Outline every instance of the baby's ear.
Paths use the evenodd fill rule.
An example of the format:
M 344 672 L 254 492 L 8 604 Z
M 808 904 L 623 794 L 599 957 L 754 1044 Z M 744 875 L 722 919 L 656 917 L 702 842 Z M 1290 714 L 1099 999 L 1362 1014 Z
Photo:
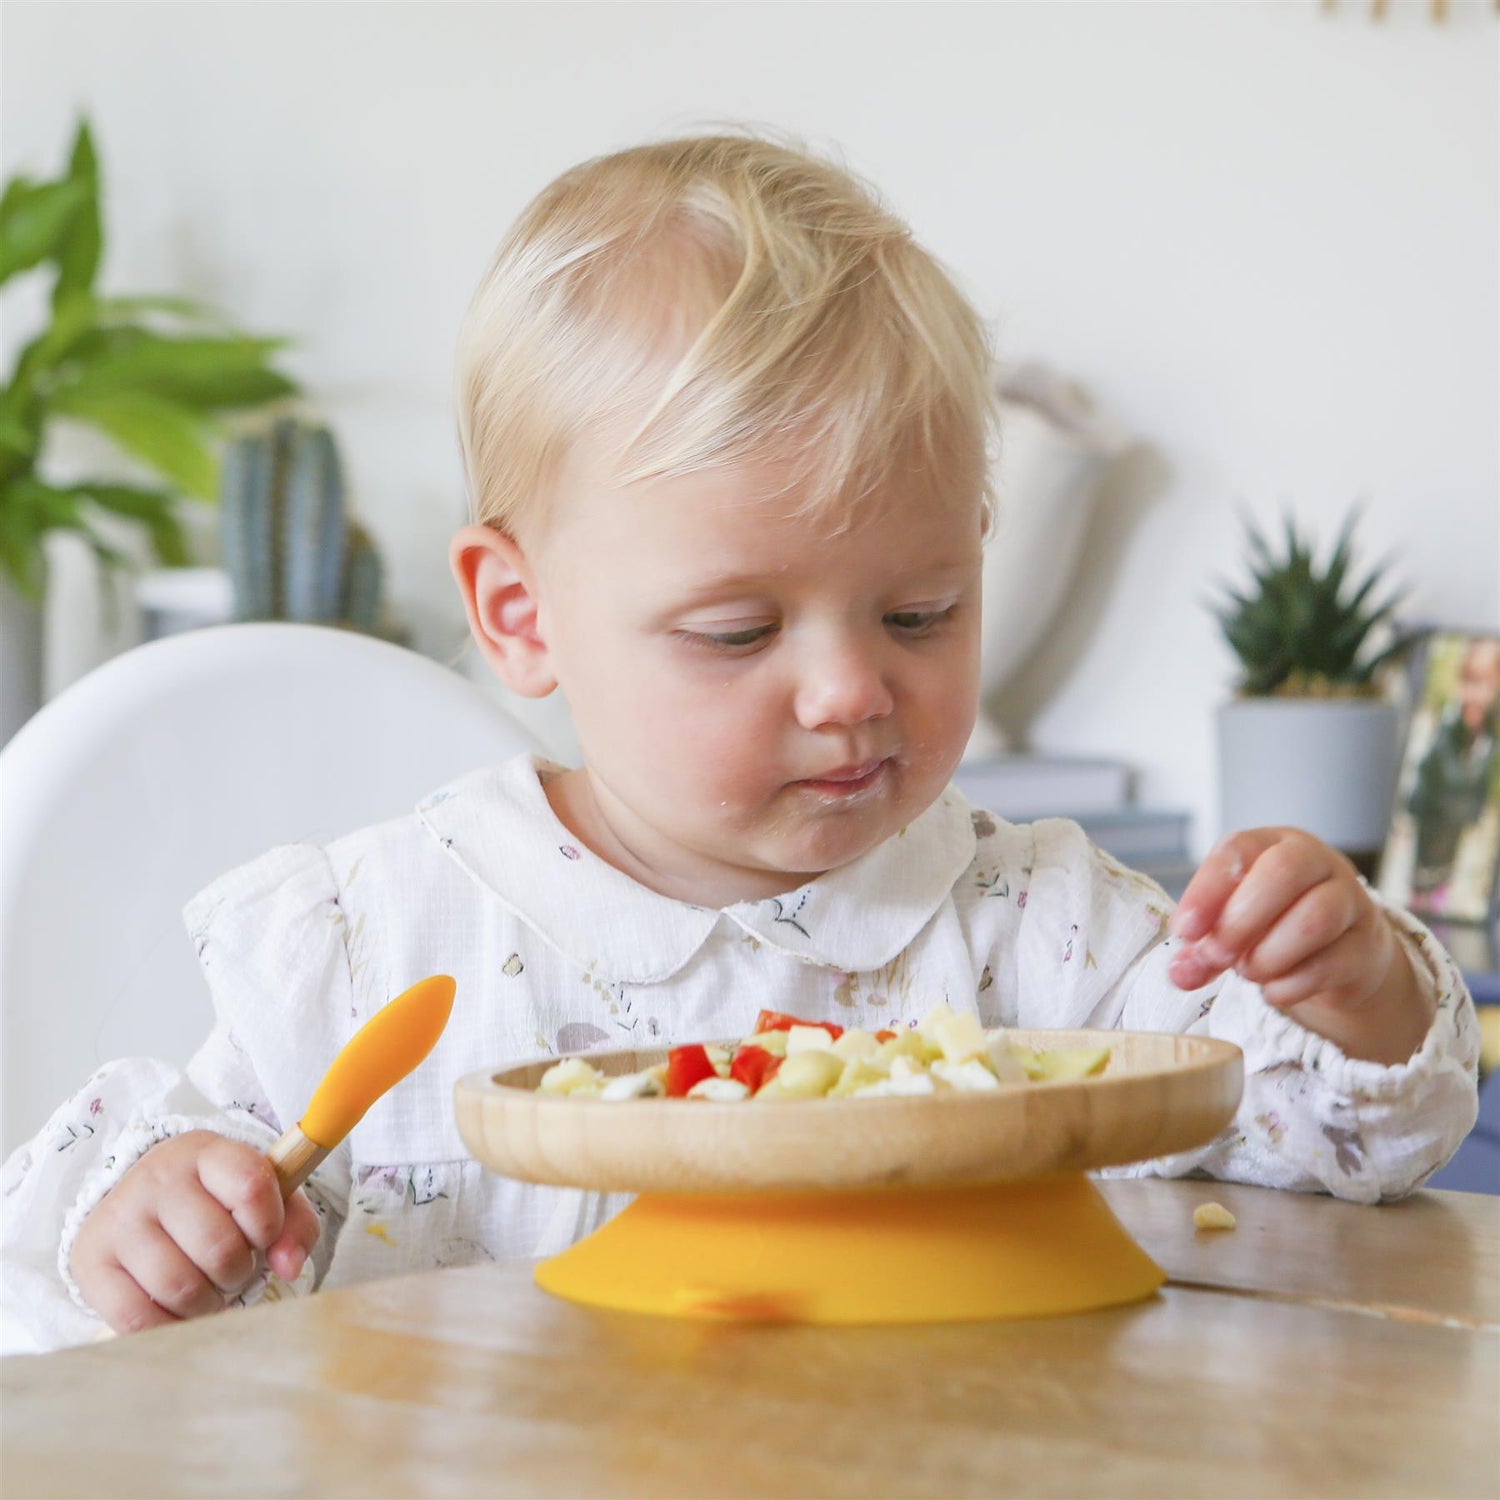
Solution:
M 456 534 L 450 546 L 450 564 L 464 601 L 471 634 L 490 667 L 508 688 L 526 697 L 544 697 L 558 685 L 551 667 L 549 650 L 539 631 L 535 574 L 517 541 L 485 525 L 468 525 Z

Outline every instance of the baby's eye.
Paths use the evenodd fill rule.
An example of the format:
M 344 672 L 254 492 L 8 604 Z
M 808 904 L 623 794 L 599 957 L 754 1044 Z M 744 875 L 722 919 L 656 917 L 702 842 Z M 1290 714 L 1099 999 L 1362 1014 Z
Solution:
M 910 635 L 922 635 L 932 630 L 952 615 L 956 605 L 940 610 L 905 610 L 888 613 L 884 618 L 886 623 L 901 632 Z
M 719 632 L 682 630 L 677 633 L 689 643 L 702 649 L 713 650 L 744 650 L 757 644 L 775 633 L 777 626 L 773 624 L 764 624 L 736 630 Z

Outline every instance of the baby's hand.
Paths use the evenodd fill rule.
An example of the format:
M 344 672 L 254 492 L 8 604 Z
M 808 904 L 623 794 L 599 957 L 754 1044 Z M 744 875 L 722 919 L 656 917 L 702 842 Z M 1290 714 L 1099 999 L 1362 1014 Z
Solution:
M 1170 930 L 1185 942 L 1170 964 L 1169 976 L 1181 989 L 1195 989 L 1229 968 L 1258 985 L 1268 1004 L 1293 1013 L 1299 1023 L 1336 1041 L 1348 1055 L 1390 1062 L 1404 1061 L 1420 1043 L 1432 1019 L 1433 1001 L 1422 990 L 1391 925 L 1363 885 L 1349 860 L 1312 835 L 1292 828 L 1262 828 L 1233 834 L 1219 843 L 1196 872 L 1171 919 Z
M 158 1144 L 130 1168 L 85 1220 L 71 1250 L 70 1269 L 86 1302 L 119 1334 L 218 1311 L 254 1277 L 256 1251 L 265 1250 L 272 1270 L 286 1281 L 296 1277 L 320 1234 L 316 1213 L 300 1188 L 284 1205 L 270 1161 L 254 1148 L 207 1131 L 191 1131 Z

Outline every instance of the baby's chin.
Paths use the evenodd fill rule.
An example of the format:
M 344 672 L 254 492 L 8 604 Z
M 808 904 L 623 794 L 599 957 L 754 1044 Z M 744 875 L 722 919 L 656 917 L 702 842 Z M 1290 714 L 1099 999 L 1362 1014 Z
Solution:
M 869 816 L 861 818 L 828 819 L 814 827 L 781 828 L 764 840 L 756 840 L 755 862 L 769 872 L 773 871 L 788 876 L 789 887 L 832 871 L 854 862 L 894 835 L 903 824 L 894 818 Z

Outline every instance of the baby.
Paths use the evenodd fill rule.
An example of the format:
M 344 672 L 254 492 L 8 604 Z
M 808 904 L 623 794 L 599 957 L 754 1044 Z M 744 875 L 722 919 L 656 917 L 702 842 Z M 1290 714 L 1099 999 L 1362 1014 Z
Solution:
M 542 191 L 502 244 L 468 314 L 458 371 L 461 432 L 476 515 L 450 551 L 475 642 L 499 678 L 519 694 L 565 692 L 584 762 L 567 770 L 528 755 L 463 777 L 400 818 L 325 845 L 284 846 L 217 881 L 185 913 L 215 1000 L 216 1028 L 184 1072 L 140 1059 L 107 1066 L 5 1167 L 4 1292 L 46 1344 L 169 1323 L 265 1295 L 451 1264 L 554 1253 L 603 1222 L 619 1200 L 494 1178 L 466 1157 L 450 1108 L 455 1077 L 509 1060 L 612 1043 L 651 1045 L 746 1034 L 762 1006 L 872 1029 L 910 1025 L 941 1000 L 995 1025 L 1189 1031 L 1231 1039 L 1246 1052 L 1245 1100 L 1231 1128 L 1206 1148 L 1130 1171 L 1216 1176 L 1373 1202 L 1410 1192 L 1450 1156 L 1475 1116 L 1477 1025 L 1458 971 L 1418 922 L 1377 902 L 1341 855 L 1292 828 L 1243 831 L 1212 851 L 1178 906 L 1059 819 L 1016 827 L 969 805 L 949 784 L 976 715 L 982 543 L 991 513 L 992 373 L 983 325 L 941 268 L 867 188 L 830 162 L 757 137 L 669 140 L 582 164 Z M 435 970 L 458 979 L 454 1017 L 431 1059 L 381 1101 L 283 1210 L 263 1150 L 299 1113 L 338 1046 L 399 990 Z

